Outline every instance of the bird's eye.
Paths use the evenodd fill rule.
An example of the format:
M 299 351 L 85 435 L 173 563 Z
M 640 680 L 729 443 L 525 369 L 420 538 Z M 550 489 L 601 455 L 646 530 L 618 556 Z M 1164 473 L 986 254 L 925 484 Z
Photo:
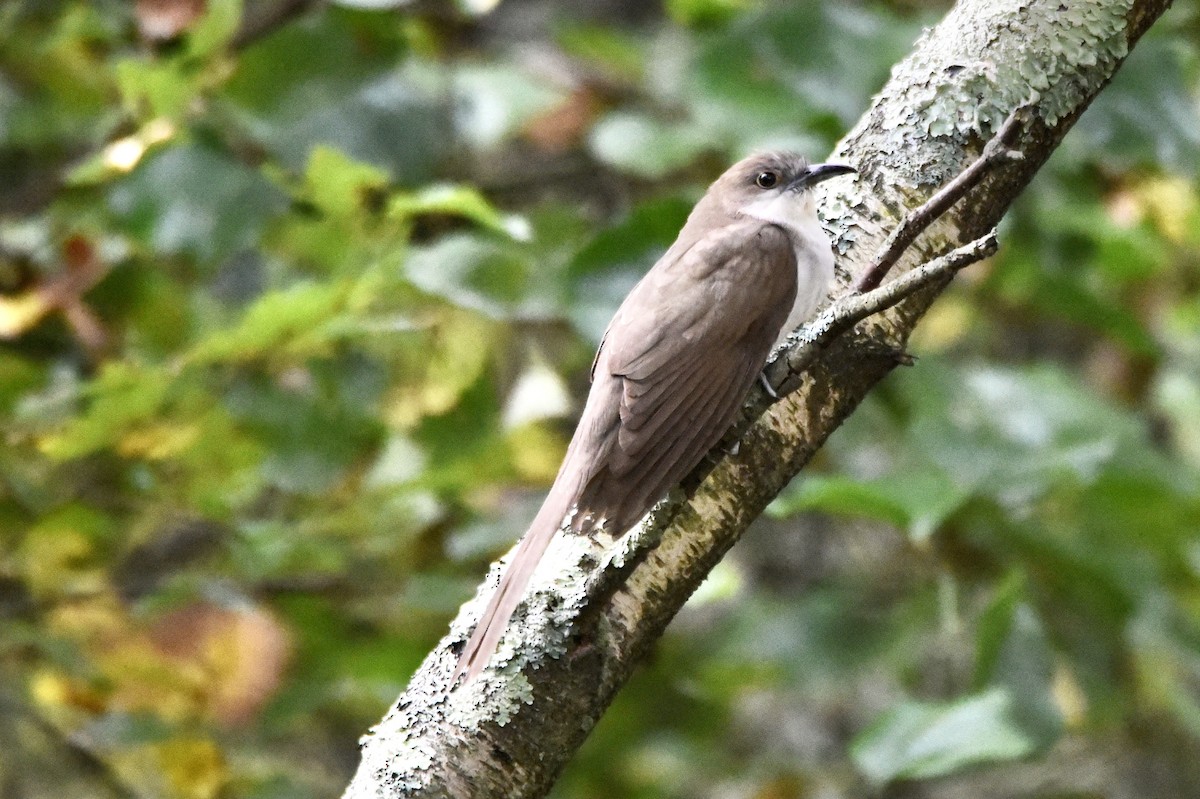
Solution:
M 764 189 L 769 189 L 773 187 L 777 184 L 778 180 L 776 173 L 769 171 L 765 171 L 758 174 L 755 180 L 757 186 Z

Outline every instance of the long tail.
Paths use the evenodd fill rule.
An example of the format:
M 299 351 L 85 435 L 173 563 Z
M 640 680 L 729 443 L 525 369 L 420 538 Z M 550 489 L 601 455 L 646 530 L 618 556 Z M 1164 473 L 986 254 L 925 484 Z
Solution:
M 470 682 L 482 672 L 498 645 L 509 620 L 523 596 L 526 588 L 536 568 L 561 525 L 569 506 L 560 495 L 562 489 L 556 483 L 530 527 L 519 543 L 493 595 L 462 652 L 450 682 L 451 686 L 455 685 L 461 675 L 466 674 L 465 684 Z
M 465 673 L 467 684 L 482 672 L 498 645 L 508 622 L 520 601 L 536 568 L 556 534 L 563 525 L 567 513 L 579 500 L 581 491 L 614 444 L 619 426 L 619 399 L 622 385 L 620 380 L 605 380 L 602 376 L 592 387 L 578 426 L 565 455 L 563 463 L 547 497 L 518 546 L 497 588 L 465 646 L 449 685 L 454 686 Z M 572 522 L 576 532 L 580 532 L 579 522 L 583 517 L 578 517 Z

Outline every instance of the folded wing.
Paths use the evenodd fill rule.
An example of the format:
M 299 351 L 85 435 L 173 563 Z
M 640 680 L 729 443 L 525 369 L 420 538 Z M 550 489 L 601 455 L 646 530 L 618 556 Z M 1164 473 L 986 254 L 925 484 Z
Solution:
M 788 315 L 796 295 L 796 261 L 789 235 L 777 226 L 747 219 L 710 233 L 673 262 L 659 262 L 626 299 L 607 331 L 595 364 L 593 396 L 619 398 L 616 409 L 586 431 L 587 409 L 576 439 L 586 435 L 591 441 L 574 441 L 571 449 L 598 459 L 577 472 L 585 479 L 577 489 L 580 518 L 606 519 L 613 533 L 627 529 L 658 499 L 689 472 L 728 429 Z

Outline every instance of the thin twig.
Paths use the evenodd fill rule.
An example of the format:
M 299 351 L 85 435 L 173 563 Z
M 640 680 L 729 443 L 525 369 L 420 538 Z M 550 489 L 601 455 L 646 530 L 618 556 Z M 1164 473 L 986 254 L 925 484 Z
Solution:
M 1031 106 L 1022 105 L 1013 110 L 997 132 L 986 144 L 980 157 L 915 210 L 906 215 L 889 237 L 874 260 L 855 285 L 855 292 L 862 293 L 875 289 L 916 238 L 969 191 L 980 183 L 986 174 L 1000 164 L 1023 159 L 1022 152 L 1013 149 L 1017 136 L 1028 117 Z
M 263 9 L 257 15 L 247 15 L 243 20 L 241 27 L 231 40 L 230 47 L 234 50 L 240 50 L 245 48 L 303 14 L 316 5 L 317 0 L 282 0 Z
M 779 393 L 787 393 L 780 388 L 815 360 L 820 351 L 836 338 L 867 317 L 892 307 L 919 290 L 995 253 L 998 248 L 997 232 L 993 228 L 989 233 L 905 273 L 900 277 L 864 294 L 850 294 L 836 301 L 798 331 L 796 342 L 780 357 L 769 364 L 765 371 L 766 381 Z

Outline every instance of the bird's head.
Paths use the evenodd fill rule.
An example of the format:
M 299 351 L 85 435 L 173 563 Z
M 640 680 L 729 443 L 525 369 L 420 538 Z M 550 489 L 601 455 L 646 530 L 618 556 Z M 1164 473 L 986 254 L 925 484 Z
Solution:
M 832 177 L 857 172 L 852 166 L 833 163 L 811 164 L 803 157 L 793 152 L 777 151 L 752 155 L 731 166 L 711 187 L 708 194 L 719 202 L 727 214 L 749 216 L 790 227 L 801 222 L 803 217 L 815 214 L 810 189 L 817 184 Z

